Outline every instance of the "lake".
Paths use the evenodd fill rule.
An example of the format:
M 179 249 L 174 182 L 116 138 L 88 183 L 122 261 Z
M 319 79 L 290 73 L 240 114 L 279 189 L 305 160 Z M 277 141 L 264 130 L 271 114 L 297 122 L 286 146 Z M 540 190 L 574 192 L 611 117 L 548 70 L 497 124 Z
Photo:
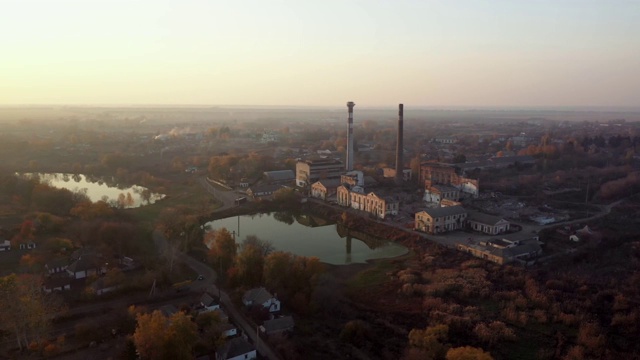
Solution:
M 277 251 L 291 252 L 296 255 L 311 257 L 317 257 L 323 262 L 338 265 L 354 263 L 363 263 L 368 260 L 394 257 L 406 254 L 409 249 L 390 241 L 376 238 L 366 234 L 351 231 L 340 225 L 332 223 L 320 218 L 304 214 L 294 214 L 286 212 L 275 212 L 234 217 L 211 221 L 205 225 L 211 230 L 225 228 L 230 231 L 235 231 L 237 243 L 241 243 L 248 235 L 254 235 L 271 243 Z
M 56 188 L 63 188 L 75 192 L 85 193 L 91 201 L 96 202 L 101 200 L 106 202 L 115 207 L 130 208 L 134 208 L 154 203 L 164 198 L 165 194 L 151 193 L 147 188 L 136 185 L 131 186 L 118 184 L 113 178 L 107 181 L 102 178 L 91 177 L 80 174 L 50 173 L 27 173 L 21 175 L 27 178 L 36 179 L 41 183 L 45 183 Z

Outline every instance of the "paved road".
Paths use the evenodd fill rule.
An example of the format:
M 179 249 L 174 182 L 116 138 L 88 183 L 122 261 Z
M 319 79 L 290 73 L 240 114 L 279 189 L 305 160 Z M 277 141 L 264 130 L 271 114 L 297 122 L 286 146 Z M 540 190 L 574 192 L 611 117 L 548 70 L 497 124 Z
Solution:
M 192 290 L 206 290 L 215 295 L 220 295 L 220 301 L 223 308 L 227 314 L 233 321 L 253 343 L 256 347 L 258 352 L 263 356 L 269 359 L 274 360 L 281 359 L 257 334 L 257 329 L 252 326 L 250 321 L 237 309 L 226 292 L 216 287 L 214 282 L 217 277 L 215 271 L 209 266 L 185 254 L 181 254 L 181 260 L 194 270 L 204 276 L 203 280 L 194 282 Z
M 211 195 L 219 201 L 222 202 L 222 206 L 214 211 L 221 211 L 235 206 L 235 199 L 243 195 L 238 194 L 231 190 L 222 190 L 211 185 L 205 177 L 200 177 L 199 181 L 203 188 Z

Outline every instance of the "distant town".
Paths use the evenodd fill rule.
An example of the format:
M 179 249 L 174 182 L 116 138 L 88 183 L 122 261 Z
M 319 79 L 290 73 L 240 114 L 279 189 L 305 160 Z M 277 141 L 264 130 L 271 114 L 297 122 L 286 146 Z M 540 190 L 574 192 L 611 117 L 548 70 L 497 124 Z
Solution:
M 635 215 L 640 207 L 640 112 L 605 110 L 436 110 L 401 104 L 394 108 L 361 108 L 352 101 L 334 108 L 172 107 L 0 107 L 0 289 L 0 358 L 103 359 L 468 359 L 630 359 L 640 352 L 637 341 L 640 294 L 637 290 L 640 223 Z M 274 228 L 295 226 L 301 238 L 271 239 Z M 328 253 L 347 259 L 338 264 L 321 257 Z M 271 225 L 244 225 L 267 216 Z M 361 247 L 365 261 L 353 260 Z M 330 237 L 319 229 L 335 229 Z M 217 225 L 227 220 L 238 227 Z M 335 240 L 339 251 L 326 245 Z M 392 257 L 382 251 L 392 246 Z

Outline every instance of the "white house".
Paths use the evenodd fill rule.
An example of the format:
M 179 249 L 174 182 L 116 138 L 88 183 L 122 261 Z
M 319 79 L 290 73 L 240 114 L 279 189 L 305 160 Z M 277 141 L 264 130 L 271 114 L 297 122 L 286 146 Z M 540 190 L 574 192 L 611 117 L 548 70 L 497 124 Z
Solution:
M 201 296 L 200 300 L 200 304 L 204 307 L 203 308 L 200 312 L 207 312 L 216 310 L 220 309 L 220 305 L 219 304 L 210 294 L 206 293 L 205 293 Z
M 0 251 L 10 251 L 11 249 L 11 244 L 9 240 L 5 240 L 1 243 L 0 244 Z
M 102 258 L 96 255 L 89 254 L 87 255 L 83 255 L 75 261 L 68 266 L 66 270 L 69 275 L 70 276 L 76 279 L 79 279 L 94 275 L 100 275 L 106 273 L 106 265 L 102 259 Z
M 228 340 L 224 345 L 217 350 L 216 355 L 216 360 L 237 360 L 256 359 L 257 356 L 255 347 L 248 342 L 245 338 L 241 337 L 237 337 Z
M 273 295 L 267 291 L 264 287 L 260 287 L 249 290 L 245 293 L 242 299 L 244 305 L 248 307 L 256 305 L 261 305 L 267 309 L 271 312 L 275 312 L 280 311 L 280 301 Z
M 19 248 L 22 250 L 29 250 L 34 249 L 37 247 L 35 243 L 33 242 L 29 242 L 27 243 L 23 243 L 19 244 Z
M 237 328 L 234 324 L 230 323 L 226 322 L 228 323 L 223 323 L 218 326 L 218 328 L 221 332 L 223 336 L 227 338 L 235 336 L 238 334 Z

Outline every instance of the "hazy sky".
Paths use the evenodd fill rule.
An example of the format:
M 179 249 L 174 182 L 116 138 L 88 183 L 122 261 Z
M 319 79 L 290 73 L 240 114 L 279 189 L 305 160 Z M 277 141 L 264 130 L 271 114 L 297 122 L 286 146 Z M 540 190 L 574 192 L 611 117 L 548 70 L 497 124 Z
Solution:
M 600 0 L 507 0 L 503 1 L 347 0 L 232 0 L 226 1 L 98 0 L 0 0 L 0 104 L 188 104 L 249 105 L 342 105 L 352 99 L 358 106 L 387 106 L 401 102 L 414 106 L 640 106 L 640 1 Z

